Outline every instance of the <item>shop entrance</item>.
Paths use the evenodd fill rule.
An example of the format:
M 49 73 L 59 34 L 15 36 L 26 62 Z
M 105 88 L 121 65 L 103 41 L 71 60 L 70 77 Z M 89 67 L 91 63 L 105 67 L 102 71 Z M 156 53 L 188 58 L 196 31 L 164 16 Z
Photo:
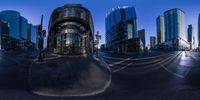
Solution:
M 77 33 L 65 33 L 63 34 L 62 34 L 58 36 L 57 37 L 57 47 L 58 53 L 62 54 L 71 55 L 77 55 L 84 54 L 86 50 L 84 49 L 86 49 L 85 46 L 85 38 L 80 35 Z

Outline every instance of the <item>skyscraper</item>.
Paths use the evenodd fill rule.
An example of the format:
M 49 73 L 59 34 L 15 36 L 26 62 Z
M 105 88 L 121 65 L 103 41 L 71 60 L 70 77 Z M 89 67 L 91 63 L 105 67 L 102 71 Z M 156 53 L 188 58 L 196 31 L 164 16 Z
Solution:
M 191 24 L 189 25 L 188 26 L 188 30 L 187 28 L 188 36 L 188 42 L 192 42 L 192 38 L 193 34 L 192 35 L 193 28 Z
M 188 24 L 187 34 L 188 32 L 187 36 L 188 34 L 187 38 L 188 37 L 187 41 L 190 43 L 190 49 L 192 49 L 192 45 L 193 39 L 192 41 L 193 36 L 193 32 L 192 34 L 193 28 L 191 24 L 189 26 Z
M 189 43 L 186 41 L 185 36 L 185 15 L 184 11 L 181 10 L 177 8 L 173 9 L 171 9 L 165 12 L 164 13 L 164 20 L 165 24 L 164 22 L 165 32 L 165 44 L 166 44 L 168 49 L 176 50 L 185 49 L 189 49 Z
M 9 25 L 9 36 L 14 39 L 20 39 L 19 34 L 20 30 L 19 32 L 20 26 L 20 19 L 19 21 L 20 13 L 19 12 L 10 10 L 8 10 L 0 12 L 0 17 L 2 22 L 7 22 Z
M 157 32 L 157 44 L 160 45 L 165 42 L 165 32 L 164 29 L 165 31 L 164 26 L 164 17 L 162 16 L 158 16 L 156 20 Z
M 156 44 L 156 37 L 154 36 L 150 36 L 150 46 L 151 48 L 155 48 Z
M 144 49 L 146 45 L 145 34 L 145 29 L 140 29 L 142 30 L 138 30 L 138 36 L 142 42 L 143 43 L 143 47 Z
M 27 37 L 28 31 L 28 20 L 22 16 L 21 16 L 19 12 L 11 10 L 4 10 L 6 11 L 1 11 L 0 14 L 0 28 L 1 28 L 0 32 L 1 38 L 0 36 L 1 40 L 0 38 L 1 42 L 0 43 L 2 49 L 6 49 L 23 48 L 21 47 L 25 48 L 26 44 L 26 42 L 28 35 Z M 34 34 L 36 34 L 35 32 Z
M 107 46 L 110 50 L 114 50 L 118 52 L 128 52 L 126 51 L 128 47 L 125 45 L 125 41 L 127 45 L 127 41 L 138 37 L 137 32 L 137 21 L 136 12 L 134 7 L 130 7 L 125 6 L 121 7 L 113 8 L 106 16 L 105 22 L 106 36 L 106 48 Z M 138 40 L 140 39 L 136 39 L 134 40 Z

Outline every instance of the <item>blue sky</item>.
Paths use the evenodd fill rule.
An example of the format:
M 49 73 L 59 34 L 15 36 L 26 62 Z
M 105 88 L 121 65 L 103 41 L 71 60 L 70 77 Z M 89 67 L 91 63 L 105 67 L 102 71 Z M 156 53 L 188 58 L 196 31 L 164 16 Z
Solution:
M 188 24 L 192 24 L 194 29 L 194 34 L 197 41 L 197 25 L 198 15 L 200 12 L 200 0 L 1 0 L 0 7 L 0 11 L 7 10 L 15 10 L 20 12 L 22 16 L 23 16 L 28 19 L 30 23 L 32 23 L 36 25 L 40 23 L 40 20 L 41 14 L 44 14 L 44 25 L 45 29 L 48 29 L 48 25 L 49 19 L 51 14 L 54 9 L 68 3 L 79 3 L 90 10 L 93 16 L 93 19 L 95 27 L 95 31 L 99 31 L 103 38 L 102 39 L 100 43 L 105 43 L 105 17 L 106 13 L 110 11 L 112 7 L 123 6 L 134 6 L 136 10 L 138 21 L 137 19 L 138 25 L 138 29 L 144 28 L 146 31 L 146 37 L 147 45 L 149 42 L 149 37 L 152 36 L 156 36 L 156 17 L 160 15 L 163 15 L 163 12 L 169 9 L 175 8 L 179 8 L 185 11 L 186 17 L 186 29 L 188 25 Z

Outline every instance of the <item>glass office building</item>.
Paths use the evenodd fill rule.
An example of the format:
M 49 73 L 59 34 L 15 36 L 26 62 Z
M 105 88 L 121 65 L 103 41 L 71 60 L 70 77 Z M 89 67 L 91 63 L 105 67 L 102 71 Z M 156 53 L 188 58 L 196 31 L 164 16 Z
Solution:
M 186 30 L 185 23 L 185 15 L 184 11 L 183 11 L 179 9 L 175 8 L 176 9 L 171 9 L 165 12 L 164 12 L 165 32 L 165 44 L 167 49 L 178 50 L 185 49 L 189 49 L 189 43 L 186 41 L 185 36 L 185 28 Z
M 27 39 L 28 25 L 28 20 L 25 18 L 21 16 L 20 19 L 20 38 L 24 40 Z
M 9 32 L 8 30 L 9 33 L 4 37 L 3 38 L 7 37 L 6 38 L 4 42 L 3 40 L 3 44 L 7 44 L 7 47 L 4 47 L 4 49 L 10 49 L 17 48 L 19 44 L 19 41 L 18 41 L 20 38 L 19 34 L 20 26 L 20 19 L 19 21 L 20 14 L 19 12 L 10 10 L 8 10 L 0 12 L 0 16 L 1 22 L 6 23 L 8 23 L 8 28 Z M 3 29 L 2 31 L 4 31 Z
M 19 34 L 20 30 L 19 32 L 20 27 L 20 23 L 19 16 L 20 18 L 20 13 L 16 11 L 2 11 L 1 13 L 0 11 L 0 15 L 1 21 L 9 23 L 9 36 L 10 36 L 15 39 L 20 39 Z
M 131 39 L 136 38 L 138 37 L 137 32 L 137 21 L 135 9 L 134 7 L 130 7 L 124 6 L 125 7 L 121 7 L 113 8 L 106 16 L 105 22 L 106 36 L 106 47 L 112 50 L 119 52 L 125 52 L 127 51 L 127 47 L 123 44 L 128 40 Z
M 0 22 L 1 28 L 0 33 L 1 37 L 1 48 L 6 49 L 11 49 L 22 48 L 26 48 L 27 44 L 28 34 L 28 20 L 22 16 L 21 16 L 19 12 L 10 10 L 8 10 L 0 12 Z M 36 34 L 37 34 L 36 31 L 33 30 L 32 34 L 33 36 L 31 37 L 33 42 L 35 43 L 36 41 L 36 36 L 33 35 Z
M 93 46 L 94 40 L 94 29 L 92 17 L 90 11 L 79 4 L 68 4 L 54 10 L 51 16 L 49 23 L 48 45 L 48 50 L 51 52 L 59 54 L 72 55 L 88 55 L 92 53 L 93 52 L 94 44 Z
M 157 32 L 157 44 L 160 45 L 164 43 L 165 41 L 165 35 L 164 22 L 164 16 L 158 16 L 156 20 Z
M 28 24 L 28 28 L 27 41 L 29 41 L 30 45 L 35 45 L 37 41 L 37 27 L 31 24 Z
M 10 42 L 11 43 L 9 35 L 9 24 L 6 22 L 0 22 L 0 49 L 7 49 L 11 48 Z

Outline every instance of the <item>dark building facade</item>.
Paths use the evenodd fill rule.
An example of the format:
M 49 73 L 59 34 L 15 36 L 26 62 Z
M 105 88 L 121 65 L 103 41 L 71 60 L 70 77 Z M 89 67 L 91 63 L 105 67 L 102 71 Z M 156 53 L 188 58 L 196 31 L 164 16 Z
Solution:
M 134 7 L 128 7 L 124 6 L 124 7 L 113 8 L 106 16 L 105 22 L 106 36 L 106 47 L 110 50 L 116 51 L 122 53 L 126 53 L 128 48 L 126 45 L 127 41 L 130 39 L 136 38 L 138 37 L 137 32 L 137 19 L 135 9 Z
M 187 34 L 188 32 L 187 36 L 188 34 L 187 38 L 189 39 L 187 39 L 190 45 L 190 49 L 192 49 L 193 36 L 193 29 L 192 25 L 188 25 Z
M 142 42 L 143 46 L 144 49 L 146 45 L 145 33 L 145 29 L 140 29 L 142 30 L 138 30 L 138 36 Z
M 188 25 L 188 30 L 187 28 L 188 36 L 187 35 L 188 39 L 187 38 L 188 42 L 192 42 L 192 40 L 193 32 L 192 34 L 193 29 L 192 25 Z
M 94 29 L 92 17 L 90 11 L 81 5 L 79 4 L 68 4 L 54 10 L 52 14 L 49 23 L 49 27 L 48 44 L 48 50 L 51 52 L 59 54 L 72 55 L 88 55 L 92 53 L 93 53 L 94 45 Z

